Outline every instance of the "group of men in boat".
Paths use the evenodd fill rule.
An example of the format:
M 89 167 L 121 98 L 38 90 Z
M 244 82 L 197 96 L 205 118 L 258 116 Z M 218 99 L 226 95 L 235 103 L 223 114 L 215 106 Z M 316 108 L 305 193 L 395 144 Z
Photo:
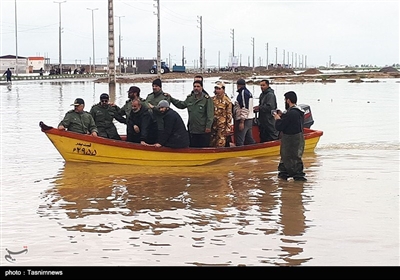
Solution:
M 128 91 L 128 99 L 121 108 L 110 102 L 108 93 L 100 94 L 100 102 L 92 106 L 90 112 L 84 111 L 85 104 L 83 98 L 78 98 L 73 102 L 74 109 L 67 112 L 64 118 L 59 124 L 58 129 L 93 135 L 118 140 L 122 140 L 113 122 L 114 120 L 127 125 L 127 141 L 149 146 L 178 148 L 197 147 L 223 147 L 248 145 L 256 143 L 252 134 L 253 121 L 257 120 L 260 132 L 260 142 L 278 140 L 280 136 L 278 131 L 282 131 L 281 135 L 281 161 L 278 167 L 280 178 L 285 179 L 292 177 L 296 180 L 305 180 L 303 170 L 302 154 L 304 149 L 304 143 L 303 128 L 304 114 L 300 108 L 296 106 L 297 97 L 294 92 L 285 93 L 285 104 L 287 112 L 283 117 L 281 111 L 277 110 L 276 96 L 268 81 L 263 79 L 260 83 L 261 91 L 258 106 L 253 106 L 253 96 L 247 87 L 244 79 L 237 80 L 237 98 L 233 103 L 225 92 L 225 84 L 220 81 L 215 84 L 213 98 L 203 89 L 203 77 L 199 75 L 194 77 L 193 89 L 185 100 L 178 100 L 162 90 L 162 83 L 160 79 L 155 79 L 152 83 L 153 92 L 147 95 L 146 99 L 140 98 L 140 88 L 136 86 L 131 86 Z M 171 102 L 177 109 L 188 109 L 188 122 L 186 127 L 180 115 L 170 107 Z

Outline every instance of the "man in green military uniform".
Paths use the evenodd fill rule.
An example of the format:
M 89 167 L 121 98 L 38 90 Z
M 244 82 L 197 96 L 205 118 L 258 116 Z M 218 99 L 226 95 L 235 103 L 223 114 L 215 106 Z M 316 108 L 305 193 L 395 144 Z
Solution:
M 167 100 L 169 104 L 170 102 L 170 97 L 168 93 L 163 92 L 162 87 L 162 83 L 160 79 L 155 79 L 152 83 L 153 92 L 149 94 L 148 95 L 145 101 L 146 105 L 150 104 L 155 107 L 156 107 L 161 100 Z
M 98 131 L 94 120 L 91 114 L 85 111 L 84 110 L 85 104 L 83 98 L 77 98 L 71 106 L 73 105 L 74 109 L 67 112 L 63 120 L 59 123 L 58 128 L 59 130 L 63 130 L 67 129 L 69 131 L 75 132 L 83 134 L 89 134 L 98 137 L 97 133 Z
M 163 130 L 164 126 L 163 121 L 163 116 L 160 112 L 157 106 L 161 100 L 166 100 L 170 105 L 170 95 L 164 92 L 163 93 L 161 80 L 157 78 L 152 83 L 153 92 L 149 94 L 148 95 L 146 99 L 144 104 L 147 108 L 151 108 L 153 112 L 153 118 L 157 121 L 158 129 L 159 130 Z
M 117 131 L 117 130 L 113 122 L 114 119 L 121 123 L 126 124 L 126 119 L 119 113 L 121 109 L 115 104 L 111 105 L 109 103 L 109 96 L 106 92 L 100 95 L 100 102 L 92 106 L 90 113 L 94 120 L 98 130 L 98 135 L 101 137 L 113 139 L 117 140 L 121 140 L 121 138 Z
M 203 85 L 201 81 L 193 81 L 193 89 L 192 93 L 188 95 L 185 101 L 181 101 L 171 97 L 171 101 L 174 106 L 180 109 L 188 108 L 188 124 L 190 140 L 190 147 L 210 147 L 211 128 L 213 123 L 214 117 L 214 105 L 213 101 L 208 94 L 203 91 Z
M 127 121 L 129 118 L 130 113 L 132 109 L 132 101 L 136 99 L 138 99 L 140 100 L 142 105 L 144 105 L 145 101 L 145 99 L 141 98 L 140 95 L 140 88 L 136 86 L 131 86 L 128 91 L 128 98 L 129 98 L 121 108 L 120 111 L 120 115 L 125 116 Z

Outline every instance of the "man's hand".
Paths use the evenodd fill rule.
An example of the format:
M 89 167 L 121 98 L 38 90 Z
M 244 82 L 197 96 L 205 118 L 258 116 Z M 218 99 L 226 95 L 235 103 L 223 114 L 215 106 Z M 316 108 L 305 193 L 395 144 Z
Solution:
M 205 133 L 210 133 L 211 131 L 211 129 L 210 128 L 206 128 L 205 131 Z
M 158 143 L 154 144 L 154 146 L 158 148 L 161 147 L 162 147 L 162 145 Z
M 136 125 L 133 126 L 135 132 L 138 133 L 140 132 L 140 128 Z
M 273 115 L 275 120 L 281 119 L 280 115 L 277 113 L 276 113 Z
M 97 137 L 98 137 L 98 136 L 97 132 L 93 131 L 91 134 L 92 136 Z
M 239 126 L 238 125 L 239 131 L 245 130 L 244 129 L 244 121 L 240 121 Z
M 154 146 L 154 145 L 146 143 L 145 141 L 141 141 L 140 144 L 146 146 Z
M 58 130 L 65 130 L 65 127 L 63 125 L 59 125 L 58 128 Z

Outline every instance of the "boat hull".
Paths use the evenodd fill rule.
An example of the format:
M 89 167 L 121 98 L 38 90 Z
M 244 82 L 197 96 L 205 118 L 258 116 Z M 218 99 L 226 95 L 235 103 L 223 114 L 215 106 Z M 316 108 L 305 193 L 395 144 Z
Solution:
M 226 159 L 245 157 L 252 158 L 279 155 L 280 145 L 280 140 L 237 147 L 210 148 L 193 148 L 175 149 L 163 147 L 159 148 L 148 146 L 144 146 L 139 144 L 86 135 L 60 130 L 47 126 L 41 122 L 40 125 L 43 131 L 67 163 L 68 162 L 86 162 L 149 166 L 195 166 L 207 164 L 221 160 Z M 322 132 L 305 128 L 305 151 L 314 151 Z

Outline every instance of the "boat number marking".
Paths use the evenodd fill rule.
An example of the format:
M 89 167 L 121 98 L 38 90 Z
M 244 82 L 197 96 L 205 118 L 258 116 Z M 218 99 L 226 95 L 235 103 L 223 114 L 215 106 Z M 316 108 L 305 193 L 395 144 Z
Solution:
M 97 153 L 96 149 L 90 149 L 91 145 L 91 143 L 87 144 L 80 143 L 76 143 L 76 147 L 74 147 L 72 152 L 85 155 L 95 156 Z

